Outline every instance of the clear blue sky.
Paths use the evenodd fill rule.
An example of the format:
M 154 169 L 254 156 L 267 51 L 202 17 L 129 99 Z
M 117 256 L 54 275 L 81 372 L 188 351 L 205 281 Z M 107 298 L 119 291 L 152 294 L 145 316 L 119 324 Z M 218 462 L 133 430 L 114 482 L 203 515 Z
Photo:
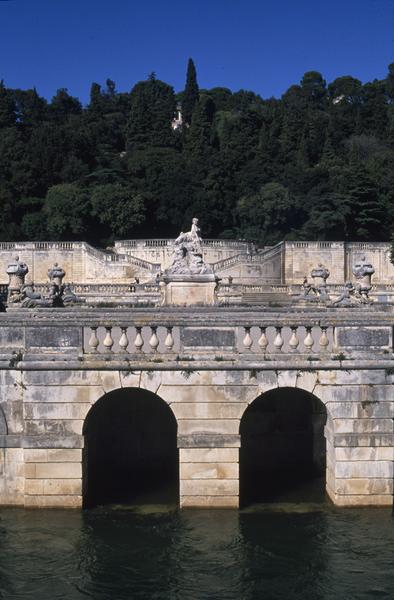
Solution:
M 394 0 L 57 0 L 0 0 L 0 76 L 8 87 L 36 88 L 41 95 L 51 98 L 59 87 L 64 87 L 86 103 L 91 82 L 104 83 L 108 76 L 115 81 L 119 91 L 129 91 L 133 85 L 153 71 L 177 90 L 184 87 L 186 63 L 190 55 L 195 61 L 200 87 L 226 86 L 233 90 L 250 89 L 265 97 L 280 96 L 292 83 L 298 83 L 306 70 L 319 70 L 329 82 L 338 76 L 350 74 L 364 81 L 385 77 L 388 63 L 394 62 Z

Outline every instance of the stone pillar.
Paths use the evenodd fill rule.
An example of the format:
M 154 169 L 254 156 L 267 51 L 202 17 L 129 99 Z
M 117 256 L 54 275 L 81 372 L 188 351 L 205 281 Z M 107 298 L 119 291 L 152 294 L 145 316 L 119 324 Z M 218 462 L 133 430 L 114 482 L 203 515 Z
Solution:
M 239 442 L 236 436 L 216 436 L 216 440 L 199 440 L 201 447 L 181 447 L 179 451 L 180 469 L 180 507 L 204 507 L 237 508 L 239 504 L 239 463 L 238 450 Z M 209 443 L 215 444 L 215 447 L 209 447 Z M 228 439 L 230 437 L 235 439 Z

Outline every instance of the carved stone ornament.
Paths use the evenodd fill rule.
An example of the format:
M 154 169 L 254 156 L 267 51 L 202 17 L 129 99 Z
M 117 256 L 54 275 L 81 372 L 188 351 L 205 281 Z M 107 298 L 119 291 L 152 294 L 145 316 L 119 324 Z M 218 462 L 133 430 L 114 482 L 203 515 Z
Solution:
M 201 231 L 198 225 L 198 219 L 193 217 L 191 231 L 184 233 L 183 231 L 174 242 L 172 262 L 171 266 L 165 271 L 165 276 L 172 275 L 186 275 L 190 276 L 197 275 L 213 274 L 212 267 L 204 262 L 202 252 L 202 244 Z
M 56 284 L 60 287 L 62 284 L 63 279 L 66 273 L 62 267 L 59 267 L 58 263 L 55 263 L 53 267 L 49 269 L 48 270 L 48 277 L 50 282 L 54 282 Z
M 355 286 L 358 295 L 359 295 L 361 303 L 368 303 L 372 301 L 369 297 L 369 293 L 372 288 L 372 276 L 375 272 L 373 265 L 367 261 L 365 256 L 362 256 L 358 262 L 354 265 L 352 270 L 357 282 Z

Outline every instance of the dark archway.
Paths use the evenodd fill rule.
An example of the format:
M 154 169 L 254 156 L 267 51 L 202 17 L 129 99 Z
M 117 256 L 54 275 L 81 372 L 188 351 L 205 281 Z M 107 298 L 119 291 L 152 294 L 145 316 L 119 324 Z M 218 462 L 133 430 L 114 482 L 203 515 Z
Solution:
M 110 392 L 99 399 L 89 412 L 85 420 L 83 432 L 85 440 L 83 467 L 83 499 L 85 508 L 107 504 L 177 504 L 179 496 L 179 465 L 177 443 L 177 424 L 174 414 L 164 400 L 149 391 L 133 388 L 127 388 Z
M 268 502 L 321 501 L 325 495 L 326 441 L 324 435 L 324 428 L 327 416 L 325 405 L 316 397 L 305 390 L 289 388 L 279 388 L 265 393 L 254 400 L 246 410 L 242 418 L 240 428 L 241 441 L 240 456 L 240 507 L 253 503 Z

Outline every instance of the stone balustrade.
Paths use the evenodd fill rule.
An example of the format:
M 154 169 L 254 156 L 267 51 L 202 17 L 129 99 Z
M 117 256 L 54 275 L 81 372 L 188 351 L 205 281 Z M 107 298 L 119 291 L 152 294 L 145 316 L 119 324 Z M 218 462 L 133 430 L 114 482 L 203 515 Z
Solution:
M 164 354 L 179 353 L 193 350 L 194 355 L 200 353 L 215 352 L 214 360 L 218 361 L 222 357 L 230 358 L 229 352 L 244 356 L 252 354 L 254 358 L 272 356 L 280 358 L 282 354 L 302 355 L 325 354 L 333 350 L 333 326 L 240 326 L 233 328 L 207 328 L 187 326 L 186 327 L 157 325 L 147 326 L 122 326 L 112 325 L 85 327 L 84 350 L 85 354 Z M 201 339 L 191 343 L 185 342 L 185 338 L 193 334 Z M 207 338 L 213 338 L 216 333 L 216 343 Z M 232 338 L 230 343 L 221 343 Z M 204 334 L 207 340 L 204 344 Z
M 32 311 L 20 309 L 0 314 L 0 335 L 3 351 L 25 356 L 34 355 L 34 360 L 71 360 L 88 361 L 92 360 L 151 361 L 171 364 L 184 361 L 207 362 L 212 364 L 246 362 L 272 366 L 285 361 L 296 363 L 302 361 L 321 367 L 326 361 L 379 360 L 393 360 L 393 312 L 391 307 L 379 311 L 367 307 L 357 310 L 339 311 L 312 307 L 304 312 L 291 309 L 266 309 L 263 313 L 259 310 L 228 308 L 196 309 L 170 308 L 135 308 L 131 311 L 123 309 L 93 309 L 84 307 L 73 309 L 39 309 Z

